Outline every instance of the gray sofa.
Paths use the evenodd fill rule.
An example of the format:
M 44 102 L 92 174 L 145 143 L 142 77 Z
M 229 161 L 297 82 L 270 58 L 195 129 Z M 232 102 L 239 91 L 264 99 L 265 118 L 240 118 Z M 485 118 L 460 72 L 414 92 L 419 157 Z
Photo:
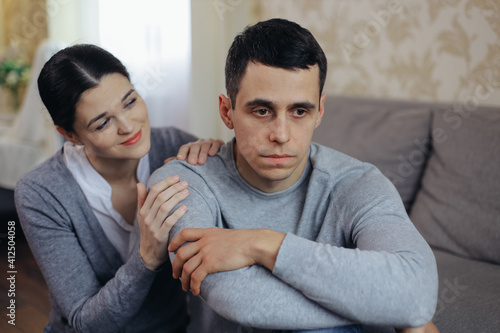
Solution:
M 474 107 L 470 105 L 449 105 L 327 96 L 323 121 L 316 131 L 313 140 L 375 165 L 391 180 L 399 192 L 412 221 L 433 249 L 437 262 L 439 278 L 438 303 L 433 321 L 441 332 L 500 332 L 500 108 Z

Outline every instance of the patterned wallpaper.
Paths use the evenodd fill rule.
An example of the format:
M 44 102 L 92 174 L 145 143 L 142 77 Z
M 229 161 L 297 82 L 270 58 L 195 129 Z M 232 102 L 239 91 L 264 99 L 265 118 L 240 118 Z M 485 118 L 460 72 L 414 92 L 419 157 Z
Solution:
M 463 103 L 474 107 L 478 105 L 500 105 L 500 0 L 282 0 L 257 0 L 255 12 L 258 20 L 279 17 L 290 19 L 309 29 L 323 47 L 329 62 L 329 71 L 325 88 L 326 93 L 383 98 Z
M 26 59 L 31 64 L 33 60 L 39 43 L 47 37 L 47 15 L 46 0 L 0 0 L 0 61 L 9 56 L 19 55 Z M 0 89 L 0 113 L 11 112 L 11 95 L 4 89 Z M 20 96 L 24 95 L 25 89 L 21 87 Z
M 10 46 L 18 48 L 26 53 L 28 58 L 32 60 L 39 44 L 43 40 L 47 37 L 47 16 L 49 13 L 46 4 L 46 0 L 0 0 L 0 5 L 2 8 L 0 20 L 2 27 L 0 31 L 3 35 L 1 39 L 0 50 L 1 51 Z

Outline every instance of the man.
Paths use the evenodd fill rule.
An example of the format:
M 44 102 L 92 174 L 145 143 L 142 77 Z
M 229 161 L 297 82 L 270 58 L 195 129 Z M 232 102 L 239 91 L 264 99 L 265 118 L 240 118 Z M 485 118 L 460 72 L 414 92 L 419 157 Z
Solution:
M 175 279 L 181 277 L 183 288 L 203 297 L 202 308 L 210 307 L 219 315 L 204 316 L 202 327 L 208 327 L 210 332 L 237 332 L 240 325 L 266 329 L 315 329 L 346 326 L 330 332 L 359 332 L 361 324 L 398 327 L 414 327 L 424 325 L 433 317 L 437 299 L 437 273 L 433 255 L 429 247 L 413 226 L 394 187 L 375 167 L 311 142 L 313 131 L 320 124 L 324 109 L 325 97 L 322 93 L 327 67 L 325 55 L 312 35 L 295 23 L 279 19 L 273 19 L 247 28 L 232 44 L 226 61 L 226 86 L 228 97 L 219 95 L 220 116 L 227 127 L 234 130 L 235 138 L 224 146 L 217 155 L 201 167 L 179 162 L 168 163 L 151 176 L 150 186 L 175 173 L 189 183 L 190 195 L 183 203 L 188 207 L 187 212 L 171 231 L 169 251 L 178 251 L 171 256 Z

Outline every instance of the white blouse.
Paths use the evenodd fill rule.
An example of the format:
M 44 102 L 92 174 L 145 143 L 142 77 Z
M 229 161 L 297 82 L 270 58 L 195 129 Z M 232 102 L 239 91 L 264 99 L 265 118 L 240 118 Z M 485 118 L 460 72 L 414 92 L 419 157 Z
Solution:
M 90 206 L 107 237 L 119 253 L 123 261 L 126 262 L 134 249 L 138 247 L 140 238 L 138 222 L 136 217 L 133 225 L 128 224 L 122 216 L 114 208 L 111 201 L 112 189 L 108 182 L 93 168 L 85 154 L 83 146 L 77 146 L 67 141 L 64 145 L 64 153 L 65 163 L 79 185 L 87 199 Z M 142 184 L 147 184 L 150 176 L 150 170 L 148 153 L 140 159 L 137 170 L 137 178 Z

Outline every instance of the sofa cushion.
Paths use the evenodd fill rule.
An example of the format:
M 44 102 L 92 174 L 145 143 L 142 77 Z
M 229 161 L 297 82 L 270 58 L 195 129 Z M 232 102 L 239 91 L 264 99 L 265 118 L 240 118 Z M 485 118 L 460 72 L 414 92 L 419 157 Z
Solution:
M 430 130 L 430 105 L 418 103 L 382 100 L 327 96 L 324 115 L 321 124 L 316 130 L 313 137 L 313 141 L 335 149 L 365 162 L 373 164 L 380 169 L 382 173 L 392 181 L 400 194 L 407 211 L 410 208 L 419 185 L 429 150 Z
M 463 258 L 439 250 L 433 249 L 437 264 L 439 279 L 438 300 L 435 314 L 433 320 L 440 332 L 474 332 L 489 333 L 498 332 L 500 325 L 500 306 L 498 301 L 500 297 L 500 285 L 499 281 L 500 271 L 499 265 Z
M 473 112 L 458 114 L 451 110 L 437 110 L 433 118 L 433 139 L 434 151 L 429 160 L 422 182 L 422 186 L 413 205 L 410 217 L 417 228 L 431 246 L 449 251 L 462 256 L 488 261 L 500 264 L 500 109 L 492 108 L 481 108 Z

